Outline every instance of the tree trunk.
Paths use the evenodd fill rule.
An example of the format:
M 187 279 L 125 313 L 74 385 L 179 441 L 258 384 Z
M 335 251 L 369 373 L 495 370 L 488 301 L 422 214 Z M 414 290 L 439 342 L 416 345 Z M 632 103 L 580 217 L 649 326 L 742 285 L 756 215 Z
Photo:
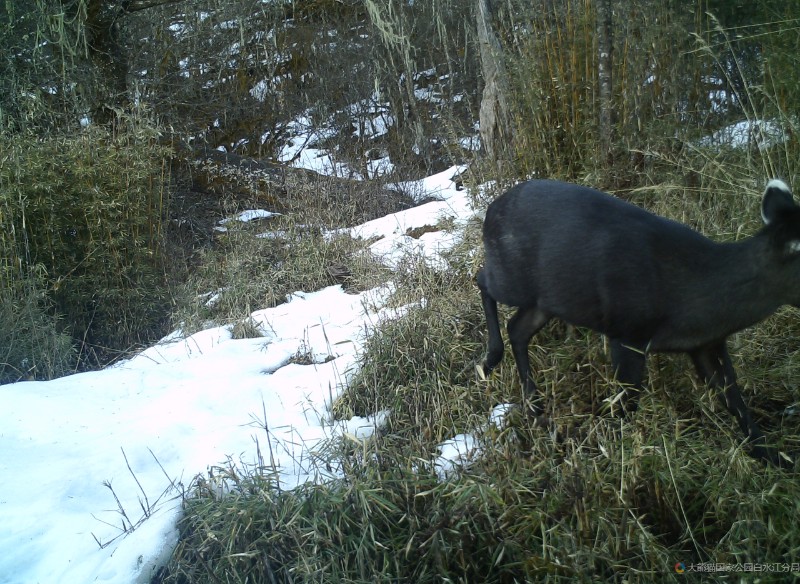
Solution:
M 430 164 L 428 144 L 424 136 L 424 130 L 414 89 L 413 78 L 416 68 L 411 45 L 410 28 L 402 3 L 366 1 L 366 3 L 367 12 L 372 24 L 376 29 L 387 52 L 387 68 L 391 74 L 401 77 L 402 89 L 398 87 L 394 90 L 401 99 L 393 106 L 398 118 L 398 127 L 401 127 L 401 120 L 405 120 L 406 126 L 411 125 L 413 143 L 412 148 L 415 154 L 424 158 Z M 395 53 L 399 58 L 400 64 L 395 63 Z
M 90 0 L 86 5 L 85 37 L 89 55 L 94 69 L 96 92 L 91 99 L 91 116 L 94 123 L 104 125 L 114 120 L 114 109 L 124 109 L 127 103 L 128 59 L 127 51 L 123 48 L 120 38 L 120 28 L 119 19 L 122 14 L 122 8 L 115 3 L 102 0 Z
M 598 74 L 599 100 L 598 125 L 599 145 L 598 160 L 605 164 L 610 165 L 613 161 L 612 153 L 614 138 L 613 83 L 612 71 L 613 63 L 613 49 L 612 4 L 611 0 L 596 0 L 597 20 Z
M 176 3 L 182 0 L 88 0 L 85 4 L 85 13 L 84 32 L 89 55 L 94 71 L 96 89 L 90 100 L 92 122 L 102 125 L 110 123 L 116 119 L 115 110 L 125 110 L 129 103 L 128 80 L 128 48 L 124 46 L 122 38 L 122 20 L 126 15 L 162 5 Z M 79 2 L 75 7 L 77 17 L 81 6 Z
M 484 84 L 479 114 L 481 139 L 487 155 L 496 163 L 500 162 L 507 150 L 511 138 L 510 125 L 511 118 L 508 103 L 508 78 L 502 59 L 502 49 L 492 26 L 492 8 L 490 0 L 477 0 L 477 31 Z

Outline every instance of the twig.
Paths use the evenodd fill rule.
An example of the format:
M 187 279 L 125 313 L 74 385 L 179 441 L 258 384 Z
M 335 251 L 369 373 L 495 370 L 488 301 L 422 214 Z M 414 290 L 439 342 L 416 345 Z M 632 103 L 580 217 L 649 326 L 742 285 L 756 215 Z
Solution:
M 144 517 L 150 517 L 151 510 L 148 498 L 143 488 L 136 475 L 133 471 L 130 465 L 124 450 L 125 449 L 121 448 L 122 454 L 125 461 L 128 469 L 134 479 L 142 494 L 144 498 L 145 504 L 142 504 L 141 500 L 139 501 L 144 513 Z

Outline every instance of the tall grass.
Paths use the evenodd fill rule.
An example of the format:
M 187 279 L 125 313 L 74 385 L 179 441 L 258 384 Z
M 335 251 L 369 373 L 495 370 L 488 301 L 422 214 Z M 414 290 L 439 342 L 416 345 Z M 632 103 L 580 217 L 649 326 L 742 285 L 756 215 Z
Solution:
M 488 414 L 497 403 L 523 403 L 511 353 L 487 381 L 477 380 L 473 368 L 482 359 L 485 336 L 482 310 L 471 276 L 478 260 L 468 251 L 477 245 L 477 231 L 470 229 L 467 243 L 450 257 L 451 269 L 442 274 L 416 265 L 399 278 L 398 302 L 403 303 L 424 289 L 426 300 L 401 320 L 388 323 L 369 341 L 360 372 L 333 407 L 340 417 L 390 410 L 385 428 L 370 440 L 333 442 L 320 452 L 320 467 L 341 469 L 339 479 L 286 492 L 276 487 L 269 472 L 250 474 L 228 467 L 201 478 L 186 501 L 181 541 L 163 582 L 626 582 L 683 581 L 674 565 L 768 563 L 789 565 L 800 551 L 800 531 L 794 521 L 800 491 L 792 473 L 765 466 L 746 454 L 735 422 L 715 394 L 695 381 L 683 356 L 658 356 L 650 361 L 650 382 L 636 415 L 624 420 L 609 413 L 606 402 L 616 395 L 605 345 L 599 336 L 554 323 L 535 338 L 530 357 L 556 433 L 532 424 L 520 409 L 512 412 L 501 426 L 486 423 Z M 798 316 L 787 312 L 735 337 L 732 350 L 747 398 L 771 438 L 790 454 L 799 451 L 800 437 L 785 409 L 797 401 L 792 333 L 800 324 Z M 470 465 L 442 480 L 435 464 L 440 442 L 462 432 L 474 432 L 483 452 Z M 704 215 L 706 201 L 688 198 L 682 210 L 691 217 Z M 767 575 L 762 581 L 780 581 L 779 575 Z M 712 580 L 726 577 L 720 572 L 707 576 Z
M 264 221 L 247 223 L 234 220 L 244 203 L 240 197 L 232 197 L 226 204 L 232 220 L 225 223 L 225 231 L 216 233 L 213 244 L 197 252 L 192 272 L 178 289 L 177 307 L 172 321 L 186 332 L 192 332 L 210 323 L 232 323 L 248 317 L 252 311 L 284 302 L 290 293 L 300 290 L 315 290 L 338 283 L 348 290 L 364 290 L 388 278 L 388 271 L 365 250 L 368 242 L 353 240 L 346 232 L 346 228 L 407 207 L 409 203 L 405 196 L 370 182 L 358 183 L 297 171 L 288 175 L 285 193 L 270 201 L 269 209 L 280 213 Z
M 681 154 L 685 142 L 695 140 L 729 118 L 731 113 L 716 107 L 711 98 L 722 71 L 716 71 L 719 46 L 712 52 L 697 50 L 697 39 L 712 41 L 707 29 L 708 21 L 701 2 L 692 7 L 642 1 L 614 4 L 611 117 L 611 137 L 600 136 L 601 102 L 598 76 L 597 5 L 591 0 L 528 3 L 511 1 L 498 17 L 504 34 L 507 64 L 513 90 L 510 100 L 516 115 L 513 141 L 515 177 L 530 176 L 576 179 L 611 188 L 622 188 L 642 184 L 642 176 L 654 171 L 653 156 Z
M 2 289 L 0 296 L 0 383 L 12 382 L 24 379 L 50 379 L 74 372 L 78 361 L 74 340 L 63 331 L 63 323 L 53 312 L 52 300 L 48 298 L 42 276 L 34 272 L 23 278 L 0 278 Z
M 81 362 L 95 365 L 160 334 L 169 306 L 163 263 L 163 236 L 167 215 L 165 149 L 159 146 L 155 129 L 134 119 L 120 119 L 120 126 L 114 132 L 93 128 L 76 135 L 39 138 L 25 133 L 4 136 L 0 164 L 0 272 L 4 293 L 12 295 L 33 285 L 45 302 L 40 303 L 58 324 L 57 329 L 70 334 L 81 350 Z M 3 326 L 19 330 L 12 321 Z M 17 336 L 13 343 L 25 342 Z
M 497 427 L 486 418 L 498 403 L 524 404 L 511 352 L 488 380 L 477 378 L 473 369 L 483 359 L 486 326 L 472 277 L 480 263 L 478 225 L 472 225 L 446 273 L 411 264 L 394 276 L 400 305 L 425 296 L 403 319 L 385 324 L 368 343 L 359 374 L 332 407 L 338 417 L 390 411 L 384 430 L 368 441 L 331 443 L 321 455 L 321 464 L 342 470 L 339 479 L 283 493 L 265 473 L 244 474 L 230 467 L 213 477 L 232 487 L 223 494 L 203 478 L 185 503 L 182 537 L 164 582 L 681 582 L 698 574 L 679 574 L 675 564 L 704 569 L 708 581 L 750 579 L 774 583 L 797 577 L 800 535 L 796 522 L 800 489 L 792 471 L 767 467 L 746 455 L 737 426 L 717 394 L 695 380 L 685 356 L 660 354 L 649 360 L 649 383 L 636 414 L 621 420 L 608 411 L 617 391 L 602 337 L 555 322 L 536 335 L 529 354 L 552 427 L 538 427 L 518 407 Z M 782 84 L 747 78 L 747 104 L 710 121 L 705 82 L 687 63 L 697 60 L 721 77 L 737 57 L 733 44 L 710 45 L 720 37 L 712 31 L 691 38 L 685 24 L 665 7 L 642 3 L 626 4 L 618 72 L 617 167 L 605 167 L 597 155 L 592 2 L 542 3 L 543 10 L 523 26 L 507 26 L 516 64 L 517 175 L 578 176 L 596 185 L 613 185 L 621 197 L 697 228 L 717 240 L 736 240 L 758 230 L 760 194 L 767 178 L 780 174 L 791 181 L 797 174 L 796 120 Z M 772 442 L 795 458 L 800 449 L 796 420 L 800 374 L 796 341 L 800 318 L 788 309 L 731 339 L 731 352 L 747 402 Z M 788 139 L 764 146 L 722 147 L 697 138 L 736 119 L 772 119 L 788 130 Z M 443 480 L 434 466 L 441 442 L 465 431 L 476 434 L 482 455 Z M 743 573 L 748 565 L 777 571 Z M 765 54 L 769 67 L 780 60 L 777 54 Z M 708 22 L 702 14 L 688 14 L 699 23 Z M 656 20 L 666 28 L 647 31 Z M 670 35 L 682 29 L 680 43 Z

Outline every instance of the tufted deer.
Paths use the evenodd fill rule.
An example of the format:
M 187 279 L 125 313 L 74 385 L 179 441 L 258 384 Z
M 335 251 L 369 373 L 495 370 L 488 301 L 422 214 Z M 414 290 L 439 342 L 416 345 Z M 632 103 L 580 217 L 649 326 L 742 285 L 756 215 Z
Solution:
M 747 437 L 754 456 L 780 465 L 781 459 L 766 441 L 742 398 L 726 346 L 727 337 L 768 317 L 784 304 L 800 305 L 800 211 L 788 186 L 778 179 L 768 182 L 762 201 L 763 228 L 752 237 L 733 243 L 716 243 L 690 228 L 593 189 L 552 180 L 533 180 L 516 185 L 489 205 L 483 228 L 485 267 L 476 275 L 488 326 L 488 354 L 482 370 L 487 374 L 500 362 L 504 349 L 498 321 L 497 302 L 519 308 L 507 324 L 510 342 L 524 390 L 533 398 L 533 410 L 541 415 L 529 361 L 528 346 L 532 336 L 554 317 L 608 336 L 616 379 L 624 385 L 623 409 L 635 411 L 645 372 L 647 352 L 687 352 L 703 382 L 724 390 L 725 403 Z

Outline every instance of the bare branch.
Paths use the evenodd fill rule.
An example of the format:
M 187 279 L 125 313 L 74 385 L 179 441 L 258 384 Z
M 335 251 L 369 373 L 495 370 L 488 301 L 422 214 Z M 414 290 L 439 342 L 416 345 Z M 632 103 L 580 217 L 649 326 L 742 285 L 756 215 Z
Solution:
M 123 5 L 123 9 L 126 14 L 134 13 L 156 7 L 171 4 L 177 4 L 183 0 L 134 0 L 129 2 L 125 2 Z

